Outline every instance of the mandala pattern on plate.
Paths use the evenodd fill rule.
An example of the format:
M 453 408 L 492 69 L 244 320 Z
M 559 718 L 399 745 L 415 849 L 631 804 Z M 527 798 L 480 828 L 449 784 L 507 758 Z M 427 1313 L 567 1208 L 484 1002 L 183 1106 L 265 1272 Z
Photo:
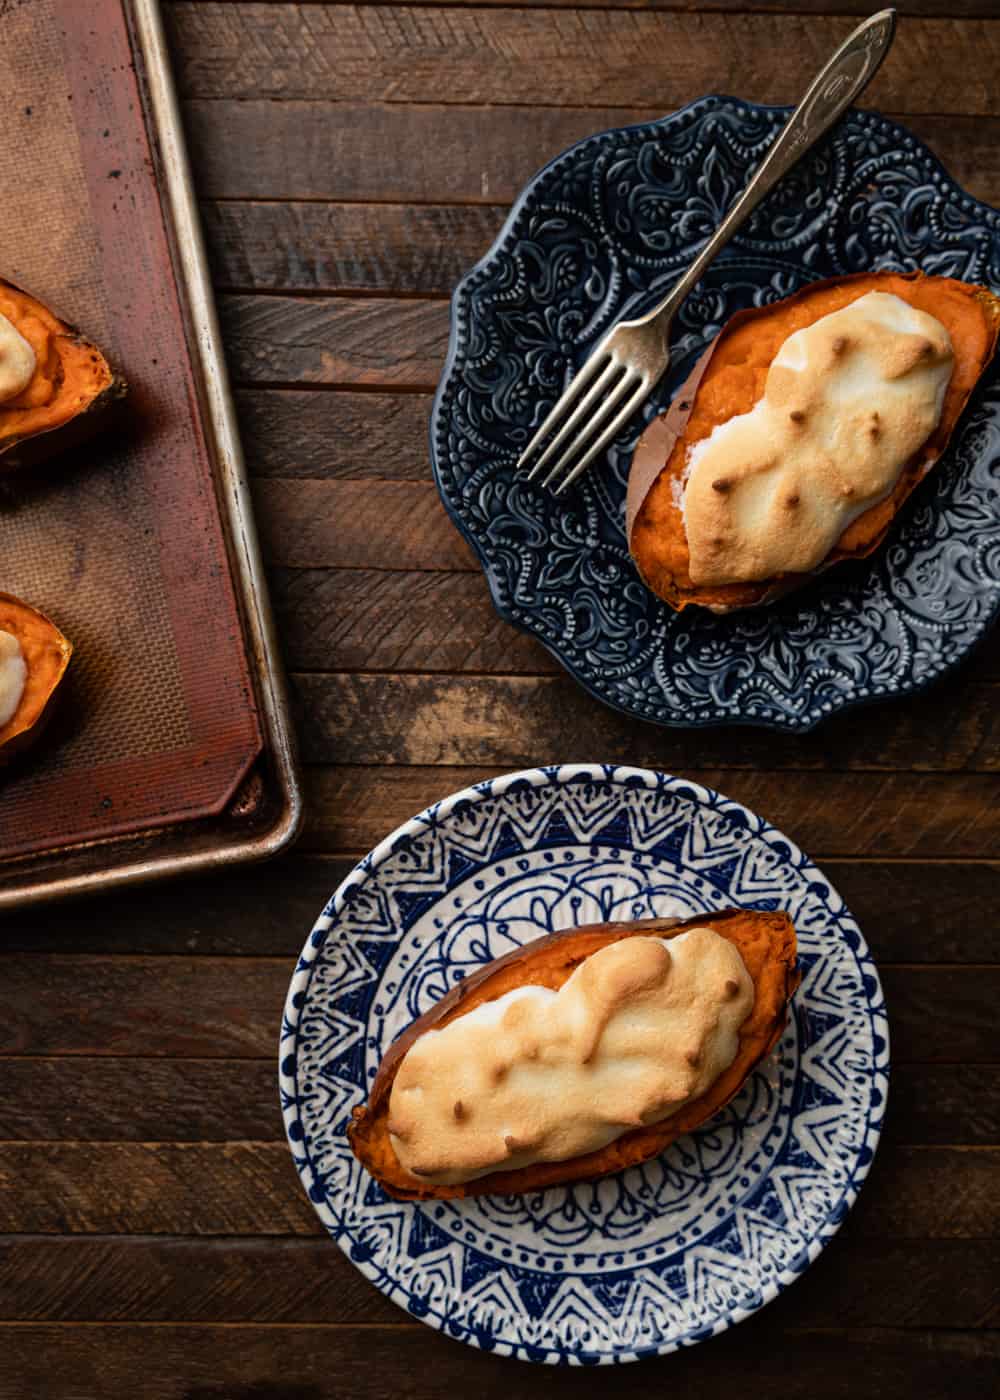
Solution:
M 281 1090 L 286 1129 L 302 1182 L 331 1234 L 365 1274 L 412 1314 L 466 1342 L 521 1358 L 572 1364 L 622 1361 L 691 1344 L 724 1329 L 770 1300 L 817 1256 L 855 1198 L 877 1144 L 887 1092 L 888 1044 L 881 988 L 861 933 L 827 880 L 790 841 L 743 807 L 694 784 L 620 766 L 566 765 L 492 780 L 438 804 L 408 823 L 365 859 L 334 896 L 306 944 L 290 988 L 282 1032 Z M 776 1050 L 725 1110 L 653 1161 L 607 1179 L 518 1196 L 413 1204 L 392 1201 L 363 1171 L 348 1148 L 345 1131 L 352 1107 L 364 1101 L 382 1055 L 398 1032 L 473 968 L 544 933 L 598 920 L 692 914 L 732 906 L 787 909 L 796 922 L 804 977 L 789 1026 Z
M 436 479 L 446 508 L 478 553 L 500 614 L 538 637 L 585 687 L 614 707 L 662 724 L 752 723 L 803 731 L 844 706 L 920 689 L 957 662 L 984 633 L 1000 607 L 1000 369 L 988 370 L 946 456 L 896 522 L 888 546 L 862 564 L 839 566 L 820 581 L 769 608 L 717 619 L 697 607 L 676 615 L 642 585 L 628 555 L 623 526 L 626 471 L 641 425 L 625 430 L 606 455 L 565 497 L 557 498 L 513 470 L 518 454 L 597 340 L 619 316 L 642 312 L 666 290 L 715 226 L 784 120 L 784 111 L 710 96 L 656 123 L 601 133 L 568 150 L 530 181 L 491 251 L 455 290 L 450 351 L 432 416 L 431 447 Z M 646 420 L 665 405 L 704 346 L 738 308 L 769 303 L 818 278 L 870 269 L 916 270 L 1000 286 L 1000 214 L 964 194 L 914 136 L 878 115 L 852 111 L 765 201 L 682 307 L 673 329 L 672 368 L 647 410 Z

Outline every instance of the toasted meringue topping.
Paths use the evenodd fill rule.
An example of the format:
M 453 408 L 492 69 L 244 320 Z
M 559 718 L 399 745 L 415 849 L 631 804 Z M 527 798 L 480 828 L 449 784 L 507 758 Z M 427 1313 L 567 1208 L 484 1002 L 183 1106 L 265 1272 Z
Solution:
M 768 579 L 783 573 L 810 572 L 823 562 L 852 521 L 891 492 L 906 465 L 938 425 L 954 359 L 949 333 L 937 319 L 891 294 L 872 292 L 787 337 L 771 364 L 763 395 L 751 411 L 722 423 L 690 449 L 682 505 L 690 559 L 689 572 L 694 585 L 717 585 Z
M 22 698 L 27 678 L 27 669 L 20 644 L 16 636 L 4 630 L 0 630 L 0 727 L 6 725 L 16 712 Z
M 7 317 L 0 314 L 0 403 L 4 403 L 20 394 L 29 384 L 34 374 L 37 362 L 34 349 Z
M 558 991 L 528 985 L 480 1006 L 416 1040 L 400 1064 L 391 1092 L 388 1129 L 400 1164 L 418 1178 L 440 1184 L 453 1184 L 543 1161 L 560 1161 L 597 1150 L 632 1129 L 661 1121 L 704 1093 L 737 1056 L 739 1028 L 753 1009 L 754 985 L 736 947 L 709 928 L 695 928 L 670 940 L 633 935 L 588 956 Z

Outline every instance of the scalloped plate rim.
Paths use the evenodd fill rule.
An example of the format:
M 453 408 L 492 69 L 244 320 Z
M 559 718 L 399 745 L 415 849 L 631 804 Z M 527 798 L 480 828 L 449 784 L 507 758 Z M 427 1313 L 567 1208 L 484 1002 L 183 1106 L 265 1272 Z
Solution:
M 952 658 L 930 667 L 900 690 L 884 688 L 864 696 L 843 695 L 825 709 L 816 706 L 801 716 L 760 716 L 723 713 L 716 710 L 692 717 L 638 715 L 634 709 L 601 692 L 593 681 L 528 623 L 517 619 L 502 601 L 498 578 L 476 535 L 448 498 L 436 444 L 444 400 L 460 351 L 459 303 L 470 282 L 488 266 L 512 231 L 524 207 L 545 175 L 562 160 L 592 141 L 601 141 L 612 136 L 664 126 L 704 103 L 726 104 L 755 112 L 791 113 L 792 106 L 758 103 L 721 93 L 706 93 L 655 119 L 596 131 L 569 145 L 546 162 L 525 182 L 489 248 L 456 284 L 449 300 L 449 338 L 445 360 L 432 401 L 428 431 L 430 460 L 434 482 L 446 514 L 473 551 L 485 577 L 495 612 L 505 623 L 537 642 L 584 691 L 611 711 L 666 729 L 702 729 L 729 726 L 792 734 L 807 734 L 838 714 L 922 694 L 970 659 L 996 625 L 1000 610 L 1000 595 L 964 648 Z M 968 193 L 924 142 L 908 128 L 876 109 L 851 107 L 850 111 L 877 118 L 913 142 L 946 182 L 963 198 L 989 214 L 1000 214 L 999 209 Z M 821 578 L 810 582 L 806 587 L 823 587 Z

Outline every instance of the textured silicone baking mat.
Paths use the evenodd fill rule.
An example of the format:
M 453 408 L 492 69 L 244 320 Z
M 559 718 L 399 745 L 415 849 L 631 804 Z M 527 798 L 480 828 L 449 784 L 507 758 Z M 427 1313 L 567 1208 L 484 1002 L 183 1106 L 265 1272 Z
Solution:
M 29 473 L 0 473 L 0 588 L 43 608 L 77 648 L 58 715 L 29 758 L 0 773 L 0 873 L 8 859 L 206 817 L 224 811 L 261 748 L 261 733 L 177 283 L 122 0 L 0 0 L 0 87 L 5 99 L 0 133 L 0 274 L 35 293 L 97 341 L 131 384 L 128 404 L 118 423 L 82 447 Z

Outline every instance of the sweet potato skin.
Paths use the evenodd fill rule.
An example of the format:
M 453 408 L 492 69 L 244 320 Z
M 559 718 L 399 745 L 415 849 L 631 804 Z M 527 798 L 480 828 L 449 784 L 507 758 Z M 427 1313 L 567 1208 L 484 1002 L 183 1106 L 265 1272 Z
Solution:
M 905 274 L 885 272 L 858 274 L 811 283 L 781 302 L 740 312 L 731 318 L 701 356 L 665 414 L 651 422 L 638 443 L 630 471 L 626 508 L 626 530 L 633 558 L 646 585 L 678 612 L 693 603 L 720 614 L 772 602 L 810 580 L 811 574 L 786 574 L 767 580 L 706 588 L 693 585 L 676 549 L 668 552 L 661 541 L 664 524 L 678 529 L 665 493 L 682 467 L 688 432 L 703 379 L 727 371 L 726 356 L 747 332 L 784 316 L 796 330 L 807 305 L 831 302 L 819 312 L 846 304 L 869 291 L 888 291 L 945 320 L 955 345 L 956 359 L 940 425 L 918 454 L 905 465 L 895 488 L 886 501 L 876 503 L 850 525 L 817 573 L 845 560 L 867 557 L 882 544 L 899 509 L 944 451 L 972 391 L 995 350 L 1000 330 L 1000 299 L 983 287 L 917 272 Z M 757 389 L 733 411 L 746 412 L 763 392 L 763 367 L 757 367 Z
M 127 383 L 95 345 L 29 292 L 0 277 L 0 310 L 27 335 L 40 357 L 34 378 L 25 393 L 6 403 L 0 403 L 0 472 L 35 465 L 84 441 L 101 427 L 127 394 Z M 36 402 L 38 385 L 50 385 L 50 395 L 43 403 Z
M 25 689 L 17 709 L 9 721 L 0 728 L 0 766 L 28 748 L 40 735 L 52 711 L 54 699 L 61 685 L 73 651 L 72 644 L 46 615 L 10 594 L 0 592 L 0 629 L 13 634 L 20 643 L 27 667 Z
M 658 919 L 591 925 L 543 937 L 487 965 L 461 982 L 395 1040 L 383 1057 L 367 1105 L 355 1108 L 347 1133 L 355 1155 L 387 1192 L 397 1199 L 420 1200 L 521 1193 L 571 1181 L 597 1179 L 657 1156 L 667 1145 L 710 1118 L 736 1094 L 756 1065 L 769 1054 L 786 1025 L 788 1002 L 799 982 L 794 925 L 786 914 L 734 909 L 684 920 Z M 557 990 L 585 958 L 602 947 L 630 936 L 674 937 L 693 927 L 710 927 L 736 945 L 755 984 L 755 1006 L 740 1030 L 740 1046 L 735 1060 L 706 1093 L 663 1122 L 632 1130 L 598 1151 L 565 1161 L 541 1163 L 511 1171 L 499 1171 L 466 1183 L 444 1186 L 419 1182 L 402 1168 L 392 1147 L 387 1126 L 390 1093 L 397 1070 L 413 1042 L 427 1030 L 440 1028 L 465 1012 L 523 985 L 541 985 Z

